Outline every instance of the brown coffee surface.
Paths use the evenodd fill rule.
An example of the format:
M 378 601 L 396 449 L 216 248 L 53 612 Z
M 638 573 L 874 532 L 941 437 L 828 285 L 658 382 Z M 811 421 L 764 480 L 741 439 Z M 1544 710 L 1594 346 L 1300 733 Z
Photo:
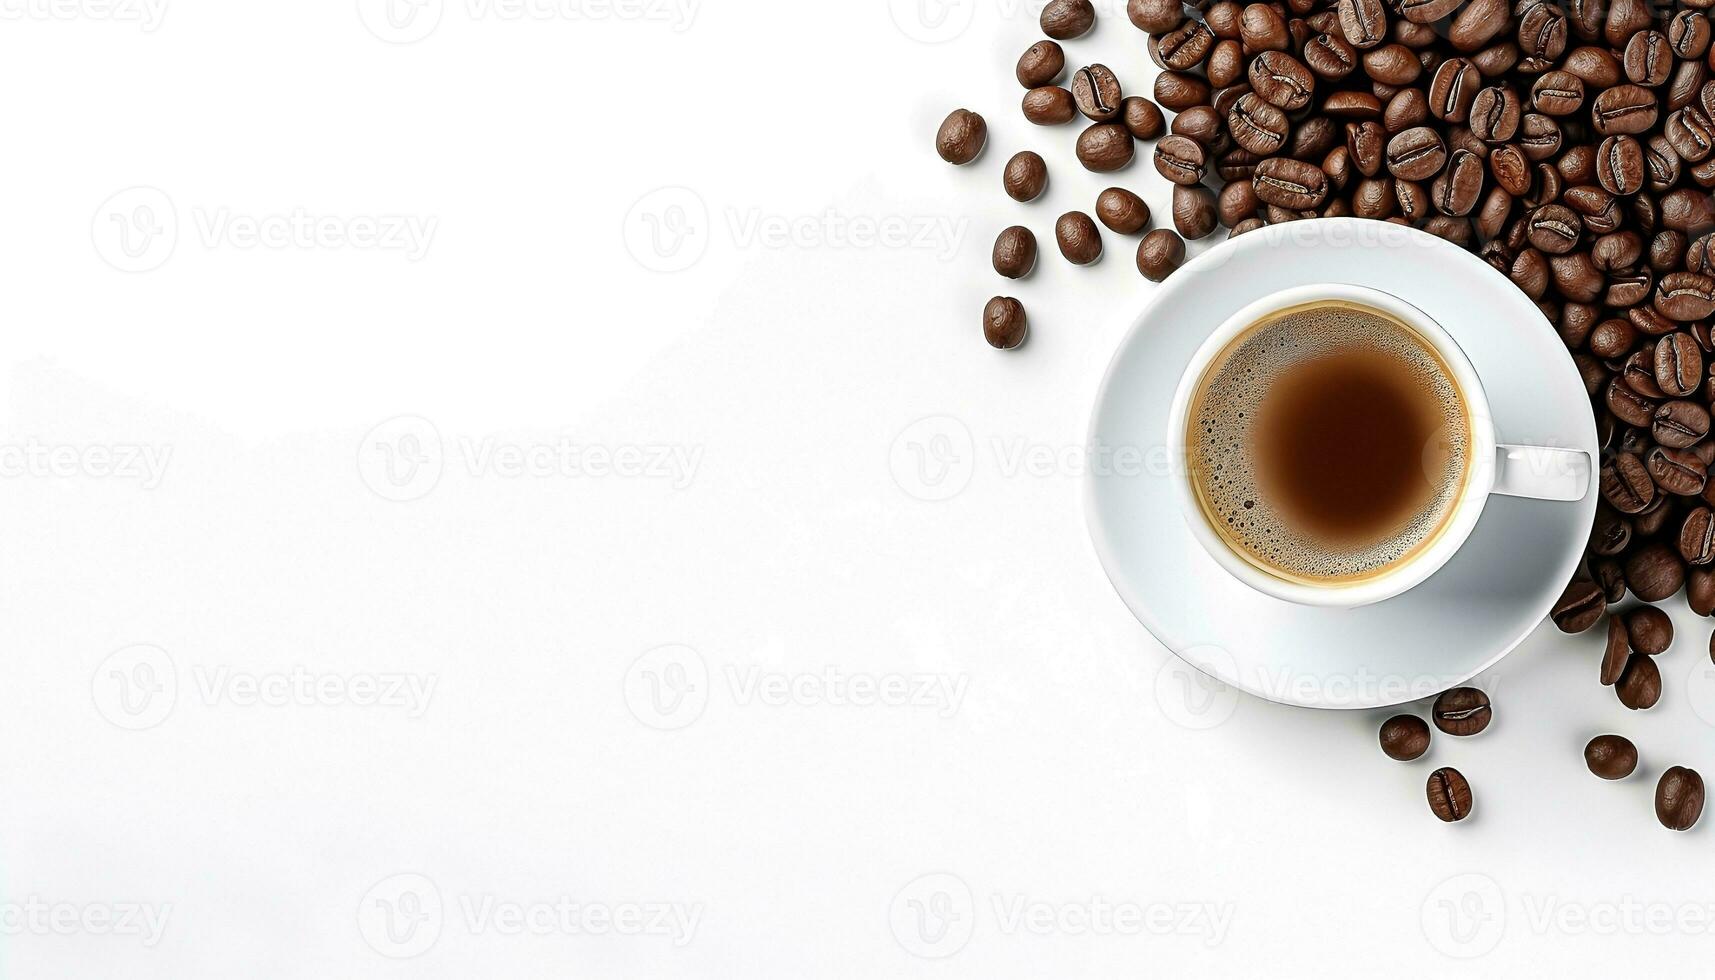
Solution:
M 1289 580 L 1327 584 L 1376 576 L 1411 557 L 1434 540 L 1453 510 L 1468 469 L 1470 425 L 1464 402 L 1440 355 L 1409 326 L 1380 311 L 1345 302 L 1314 304 L 1276 313 L 1245 330 L 1212 364 L 1193 402 L 1187 442 L 1192 481 L 1204 511 L 1230 547 L 1257 566 Z

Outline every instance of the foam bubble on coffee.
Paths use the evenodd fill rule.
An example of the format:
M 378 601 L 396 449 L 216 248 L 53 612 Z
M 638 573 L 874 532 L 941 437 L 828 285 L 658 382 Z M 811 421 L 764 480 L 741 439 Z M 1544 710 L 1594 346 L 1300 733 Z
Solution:
M 1351 304 L 1323 303 L 1274 314 L 1243 332 L 1212 364 L 1193 403 L 1187 442 L 1192 478 L 1205 513 L 1228 543 L 1252 562 L 1286 578 L 1328 583 L 1371 577 L 1414 555 L 1441 531 L 1463 487 L 1471 432 L 1464 401 L 1440 356 L 1409 327 L 1378 311 Z

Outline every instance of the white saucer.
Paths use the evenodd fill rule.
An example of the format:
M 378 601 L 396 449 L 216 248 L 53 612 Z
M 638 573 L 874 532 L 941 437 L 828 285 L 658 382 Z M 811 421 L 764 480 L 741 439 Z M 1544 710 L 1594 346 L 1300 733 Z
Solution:
M 1088 468 L 1086 502 L 1089 529 L 1100 560 L 1122 599 L 1150 632 L 1192 665 L 1230 685 L 1275 702 L 1327 708 L 1373 708 L 1419 699 L 1463 682 L 1498 661 L 1534 630 L 1561 594 L 1585 549 L 1597 502 L 1596 488 L 1573 504 L 1493 496 L 1464 548 L 1436 575 L 1402 596 L 1359 609 L 1311 608 L 1263 596 L 1232 578 L 1197 544 L 1176 504 L 1163 450 L 1170 401 L 1192 353 L 1221 322 L 1246 304 L 1281 289 L 1316 282 L 1351 282 L 1387 291 L 1423 309 L 1453 336 L 1483 379 L 1501 442 L 1581 449 L 1596 455 L 1597 440 L 1591 404 L 1567 349 L 1528 297 L 1478 257 L 1424 232 L 1366 219 L 1339 218 L 1295 222 L 1249 233 L 1200 255 L 1169 278 L 1119 346 L 1098 394 L 1090 429 L 1092 460 L 1111 455 L 1115 465 Z M 1127 465 L 1126 446 L 1145 452 L 1147 465 Z

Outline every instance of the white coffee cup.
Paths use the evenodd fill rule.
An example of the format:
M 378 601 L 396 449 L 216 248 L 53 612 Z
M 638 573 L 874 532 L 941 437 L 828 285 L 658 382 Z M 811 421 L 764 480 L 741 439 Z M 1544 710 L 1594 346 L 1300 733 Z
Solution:
M 1358 607 L 1392 598 L 1427 580 L 1456 554 L 1473 531 L 1491 493 L 1551 501 L 1580 501 L 1593 491 L 1594 461 L 1581 450 L 1501 444 L 1481 381 L 1464 352 L 1431 317 L 1413 305 L 1380 290 L 1352 284 L 1326 283 L 1286 289 L 1246 306 L 1222 323 L 1194 354 L 1175 392 L 1166 438 L 1171 460 L 1186 461 L 1190 406 L 1212 364 L 1245 329 L 1279 311 L 1315 302 L 1344 301 L 1374 308 L 1405 323 L 1436 351 L 1446 366 L 1467 407 L 1471 429 L 1470 462 L 1452 510 L 1439 534 L 1415 556 L 1371 578 L 1322 586 L 1279 577 L 1233 549 L 1211 524 L 1192 486 L 1189 466 L 1175 466 L 1175 493 L 1185 519 L 1197 541 L 1223 569 L 1256 591 L 1285 601 L 1315 606 Z

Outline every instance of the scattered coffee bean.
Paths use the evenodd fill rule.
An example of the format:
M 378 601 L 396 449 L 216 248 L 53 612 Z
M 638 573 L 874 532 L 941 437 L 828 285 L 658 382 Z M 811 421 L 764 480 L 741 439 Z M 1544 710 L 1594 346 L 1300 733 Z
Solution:
M 1703 809 L 1705 792 L 1702 777 L 1694 770 L 1677 765 L 1665 771 L 1658 782 L 1655 797 L 1655 812 L 1660 823 L 1670 830 L 1683 831 L 1691 829 L 1699 820 Z
M 1489 699 L 1483 691 L 1470 687 L 1461 687 L 1447 691 L 1436 698 L 1432 710 L 1432 717 L 1437 728 L 1449 735 L 1464 737 L 1479 734 L 1487 728 L 1492 718 L 1492 710 Z
M 1077 70 L 1073 75 L 1072 91 L 1075 103 L 1080 112 L 1095 122 L 1109 122 L 1120 115 L 1123 96 L 1120 83 L 1112 71 L 1104 65 L 1094 64 Z
M 983 315 L 985 340 L 995 349 L 1010 350 L 1023 344 L 1028 331 L 1028 322 L 1024 308 L 1018 300 L 1010 297 L 995 297 L 986 304 Z
M 1163 281 L 1179 268 L 1185 257 L 1185 242 L 1176 232 L 1165 229 L 1157 229 L 1147 233 L 1140 243 L 1137 254 L 1137 266 L 1144 277 L 1155 282 Z
M 1048 180 L 1047 165 L 1040 155 L 1032 151 L 1023 151 L 1014 155 L 1008 162 L 1003 172 L 1003 187 L 1009 197 L 1022 203 L 1033 201 L 1045 191 Z
M 1091 0 L 1050 0 L 1040 15 L 1040 25 L 1043 33 L 1056 40 L 1066 40 L 1078 38 L 1088 32 L 1094 25 L 1096 13 Z
M 1427 782 L 1426 791 L 1431 811 L 1443 822 L 1455 822 L 1463 819 L 1469 815 L 1473 801 L 1471 788 L 1465 777 L 1456 769 L 1445 767 L 1432 772 Z
M 1401 714 L 1390 718 L 1383 723 L 1379 733 L 1381 748 L 1389 758 L 1399 761 L 1414 761 L 1427 753 L 1431 739 L 1431 733 L 1428 725 L 1421 719 L 1413 715 Z
M 1112 187 L 1102 191 L 1097 200 L 1095 211 L 1100 222 L 1114 232 L 1126 235 L 1134 234 L 1144 229 L 1150 223 L 1151 213 L 1147 203 L 1134 193 L 1122 188 Z
M 1661 681 L 1659 669 L 1652 658 L 1638 653 L 1630 657 L 1615 687 L 1618 698 L 1623 705 L 1632 710 L 1648 710 L 1658 703 L 1661 693 Z
M 1162 135 L 1166 125 L 1163 113 L 1153 102 L 1141 96 L 1128 96 L 1122 102 L 1121 121 L 1137 140 L 1155 140 Z
M 1053 40 L 1040 40 L 1026 50 L 1017 63 L 1016 76 L 1019 83 L 1028 89 L 1051 85 L 1060 77 L 1066 64 L 1063 48 Z
M 1107 173 L 1121 169 L 1130 164 L 1135 155 L 1135 140 L 1129 131 L 1122 125 L 1111 123 L 1096 123 L 1084 130 L 1079 136 L 1076 143 L 1076 155 L 1086 169 L 1098 173 Z
M 1591 628 L 1601 618 L 1607 603 L 1602 590 L 1595 582 L 1588 580 L 1576 580 L 1569 584 L 1551 611 L 1551 617 L 1561 631 L 1572 634 L 1581 633 Z
M 1056 223 L 1056 241 L 1063 256 L 1071 263 L 1082 266 L 1094 263 L 1101 257 L 1103 249 L 1100 233 L 1094 221 L 1084 212 L 1073 211 L 1062 215 Z
M 1636 748 L 1628 738 L 1614 734 L 1597 735 L 1586 746 L 1584 752 L 1586 764 L 1591 773 L 1605 780 L 1619 780 L 1631 775 L 1636 769 L 1638 757 Z
M 987 141 L 987 125 L 982 116 L 967 109 L 959 109 L 952 112 L 941 125 L 936 138 L 937 153 L 947 162 L 957 165 L 972 163 L 981 153 Z
M 995 241 L 992 252 L 992 264 L 997 273 L 1009 279 L 1020 279 L 1030 274 L 1036 263 L 1038 250 L 1035 236 L 1029 229 L 1021 226 L 1012 226 L 1002 231 Z
M 1022 101 L 1022 112 L 1026 119 L 1033 124 L 1045 126 L 1060 125 L 1071 121 L 1077 114 L 1075 102 L 1071 93 L 1066 89 L 1050 85 L 1032 89 L 1025 94 Z
M 1634 652 L 1648 656 L 1656 656 L 1666 651 L 1673 641 L 1673 624 L 1665 612 L 1655 607 L 1645 606 L 1633 610 L 1625 615 L 1625 624 L 1631 647 Z

